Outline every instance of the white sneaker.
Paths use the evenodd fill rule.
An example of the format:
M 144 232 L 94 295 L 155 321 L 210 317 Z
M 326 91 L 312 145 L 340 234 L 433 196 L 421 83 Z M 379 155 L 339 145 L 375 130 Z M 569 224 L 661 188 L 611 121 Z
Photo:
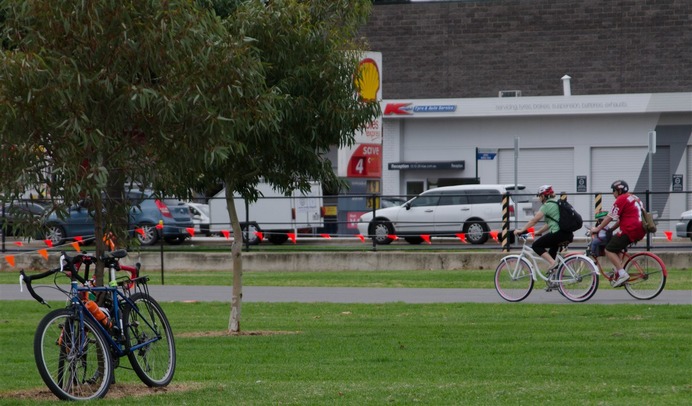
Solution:
M 624 272 L 620 273 L 618 278 L 612 282 L 612 287 L 618 287 L 622 286 L 625 282 L 627 282 L 630 277 L 629 273 L 622 271 Z

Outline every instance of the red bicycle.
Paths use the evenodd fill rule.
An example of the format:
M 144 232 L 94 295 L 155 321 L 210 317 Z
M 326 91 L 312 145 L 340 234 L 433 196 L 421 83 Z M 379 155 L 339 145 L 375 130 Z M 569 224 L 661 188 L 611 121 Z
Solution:
M 623 262 L 625 271 L 631 276 L 623 285 L 628 293 L 633 297 L 640 300 L 649 300 L 654 298 L 660 294 L 664 289 L 667 278 L 667 271 L 664 262 L 656 255 L 648 251 L 630 254 L 625 250 L 619 254 Z M 598 257 L 590 256 L 596 265 L 601 275 L 605 278 L 612 284 L 615 278 L 614 272 L 605 272 L 598 260 Z M 599 256 L 603 256 L 604 248 L 602 247 Z

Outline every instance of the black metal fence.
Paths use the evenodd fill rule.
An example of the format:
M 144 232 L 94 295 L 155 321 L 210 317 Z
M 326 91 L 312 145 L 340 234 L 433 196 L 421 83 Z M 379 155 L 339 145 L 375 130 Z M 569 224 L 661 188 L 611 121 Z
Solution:
M 479 248 L 507 248 L 508 235 L 514 228 L 523 226 L 540 206 L 532 194 L 493 195 L 475 196 L 472 202 L 467 194 L 445 194 L 445 201 L 431 202 L 427 205 L 408 200 L 407 196 L 374 194 L 327 196 L 261 197 L 257 202 L 236 204 L 247 249 L 261 242 L 277 244 L 319 240 L 330 240 L 357 245 L 368 244 L 377 251 L 375 223 L 391 223 L 391 228 L 382 227 L 379 234 L 385 244 L 407 242 L 414 245 L 438 247 L 442 241 L 447 246 L 458 244 L 477 244 Z M 658 212 L 652 207 L 663 207 L 674 198 L 677 202 L 684 201 L 684 209 L 664 217 L 657 215 L 656 220 L 659 226 L 657 232 L 645 238 L 646 249 L 651 249 L 656 241 L 690 241 L 691 230 L 675 230 L 683 211 L 690 210 L 690 192 L 647 192 L 637 194 L 648 211 Z M 180 227 L 180 232 L 196 239 L 209 236 L 231 240 L 233 235 L 224 198 L 210 198 L 202 206 L 202 214 L 191 219 L 190 226 Z M 595 221 L 593 214 L 610 207 L 603 207 L 603 197 L 607 193 L 575 193 L 563 196 L 571 201 L 579 200 L 585 227 L 593 225 Z M 21 241 L 41 240 L 41 236 L 12 235 L 13 225 L 6 206 L 2 210 L 2 252 L 17 249 Z M 583 207 L 585 197 L 590 203 L 589 213 L 585 213 Z M 483 213 L 474 213 L 474 206 L 484 205 Z M 446 217 L 437 217 L 434 211 L 452 213 Z M 138 233 L 138 225 L 128 225 L 132 234 Z M 457 206 L 459 218 L 455 218 L 450 208 Z M 482 239 L 471 232 L 476 233 L 482 228 Z M 489 214 L 487 208 L 494 205 L 496 209 Z M 84 235 L 81 239 L 88 239 L 94 235 Z M 510 204 L 510 198 L 517 201 Z M 419 212 L 420 216 L 410 215 Z

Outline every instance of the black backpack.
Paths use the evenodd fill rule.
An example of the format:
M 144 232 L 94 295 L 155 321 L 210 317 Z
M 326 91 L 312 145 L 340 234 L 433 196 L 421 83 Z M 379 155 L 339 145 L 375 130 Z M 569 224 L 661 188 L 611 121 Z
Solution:
M 548 202 L 552 202 L 558 205 L 560 218 L 559 216 L 558 224 L 561 231 L 574 232 L 580 229 L 583 225 L 583 221 L 581 215 L 574 209 L 572 205 L 565 200 L 560 199 L 556 202 L 548 199 Z M 556 220 L 549 216 L 547 216 L 553 220 Z

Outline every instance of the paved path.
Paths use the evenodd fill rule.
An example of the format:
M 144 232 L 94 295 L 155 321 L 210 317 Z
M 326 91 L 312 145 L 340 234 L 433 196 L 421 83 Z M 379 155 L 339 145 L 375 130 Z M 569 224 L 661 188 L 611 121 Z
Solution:
M 505 303 L 493 289 L 405 288 L 348 288 L 298 287 L 268 287 L 246 286 L 243 290 L 243 302 L 288 302 L 371 303 L 403 302 L 408 303 L 459 303 L 464 302 L 487 303 Z M 230 302 L 231 286 L 196 286 L 150 285 L 150 292 L 159 302 L 176 301 L 213 301 Z M 597 304 L 692 304 L 692 290 L 664 290 L 658 297 L 648 301 L 635 300 L 623 289 L 601 289 L 586 303 Z M 556 291 L 546 292 L 542 289 L 535 289 L 523 303 L 571 304 Z M 22 293 L 17 285 L 0 285 L 0 300 L 33 300 L 26 289 Z M 65 296 L 56 290 L 44 286 L 36 292 L 47 300 L 62 300 Z

